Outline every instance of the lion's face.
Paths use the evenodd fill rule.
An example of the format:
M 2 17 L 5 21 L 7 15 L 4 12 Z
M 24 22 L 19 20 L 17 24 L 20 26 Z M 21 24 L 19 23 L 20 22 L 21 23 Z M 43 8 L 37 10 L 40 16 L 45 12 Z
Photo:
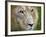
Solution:
M 16 16 L 16 21 L 19 22 L 20 27 L 25 30 L 33 30 L 33 28 L 34 28 L 37 21 L 38 16 L 37 9 L 36 7 L 24 6 L 17 6 L 15 9 L 14 13 L 15 15 L 13 16 Z

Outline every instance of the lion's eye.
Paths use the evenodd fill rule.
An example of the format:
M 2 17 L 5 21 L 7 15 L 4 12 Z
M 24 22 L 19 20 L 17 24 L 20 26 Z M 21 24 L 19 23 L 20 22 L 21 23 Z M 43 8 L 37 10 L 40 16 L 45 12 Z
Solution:
M 33 9 L 30 11 L 33 12 Z
M 23 13 L 24 13 L 22 10 L 18 12 Z

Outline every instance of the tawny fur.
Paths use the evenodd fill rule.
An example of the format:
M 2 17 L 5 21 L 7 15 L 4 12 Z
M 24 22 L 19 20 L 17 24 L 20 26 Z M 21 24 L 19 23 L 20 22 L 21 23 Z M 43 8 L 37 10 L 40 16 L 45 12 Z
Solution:
M 35 27 L 37 23 L 38 17 L 38 12 L 36 7 L 28 6 L 17 6 L 13 8 L 12 9 L 11 13 L 12 11 L 11 16 L 12 20 L 11 18 L 12 22 L 12 28 L 13 30 L 17 30 L 18 29 L 19 31 L 19 27 L 20 25 L 20 29 L 23 30 L 33 30 Z M 29 25 L 27 24 L 33 24 L 32 28 L 30 25 Z M 24 13 L 21 12 L 22 10 L 23 12 Z

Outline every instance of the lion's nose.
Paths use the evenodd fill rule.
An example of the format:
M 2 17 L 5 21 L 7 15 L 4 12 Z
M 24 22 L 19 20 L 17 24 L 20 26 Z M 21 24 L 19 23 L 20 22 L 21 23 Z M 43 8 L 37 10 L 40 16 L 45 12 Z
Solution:
M 32 28 L 33 24 L 32 24 L 27 24 L 30 25 Z
M 31 16 L 30 15 L 27 19 L 27 23 L 31 28 L 33 25 L 33 17 Z

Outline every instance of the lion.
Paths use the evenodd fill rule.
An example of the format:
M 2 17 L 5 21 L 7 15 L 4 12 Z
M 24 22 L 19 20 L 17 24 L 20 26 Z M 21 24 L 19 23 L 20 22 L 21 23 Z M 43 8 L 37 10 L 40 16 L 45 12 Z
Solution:
M 14 31 L 21 31 L 30 30 L 34 30 L 35 26 L 37 25 L 38 17 L 38 12 L 37 7 L 33 6 L 12 6 L 11 11 L 11 30 Z

